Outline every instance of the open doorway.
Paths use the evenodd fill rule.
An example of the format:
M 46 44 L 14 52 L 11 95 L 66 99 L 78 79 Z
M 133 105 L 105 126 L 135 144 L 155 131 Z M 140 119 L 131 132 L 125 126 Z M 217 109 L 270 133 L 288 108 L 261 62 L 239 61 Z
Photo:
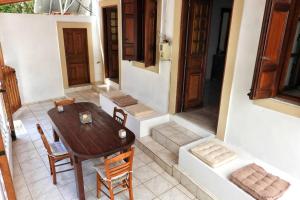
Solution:
M 216 132 L 219 112 L 222 84 L 225 67 L 225 62 L 231 17 L 231 12 L 233 4 L 233 0 L 189 0 L 183 2 L 181 33 L 180 58 L 180 65 L 179 69 L 176 111 L 178 115 L 201 126 L 209 131 Z
M 109 6 L 111 7 L 107 7 L 103 8 L 103 14 L 104 46 L 104 58 L 105 74 L 105 78 L 109 79 L 109 80 L 118 84 L 119 84 L 119 55 L 118 50 L 119 52 L 118 43 L 118 13 L 117 6 Z

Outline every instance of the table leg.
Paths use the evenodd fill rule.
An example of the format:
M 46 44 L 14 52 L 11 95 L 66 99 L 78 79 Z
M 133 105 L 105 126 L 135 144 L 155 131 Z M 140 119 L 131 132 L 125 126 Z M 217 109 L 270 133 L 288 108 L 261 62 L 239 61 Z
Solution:
M 83 200 L 85 200 L 84 185 L 83 179 L 82 164 L 81 160 L 80 160 L 75 156 L 74 155 L 73 159 L 75 175 L 76 180 L 77 192 L 78 199 Z
M 59 141 L 59 137 L 55 130 L 53 128 L 53 137 L 55 142 L 58 142 Z

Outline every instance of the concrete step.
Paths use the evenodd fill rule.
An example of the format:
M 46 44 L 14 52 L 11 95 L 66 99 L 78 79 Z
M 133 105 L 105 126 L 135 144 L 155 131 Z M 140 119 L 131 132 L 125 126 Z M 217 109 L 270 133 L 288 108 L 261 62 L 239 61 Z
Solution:
M 206 129 L 208 128 L 199 124 L 201 123 L 196 123 L 192 121 L 187 119 L 179 114 L 174 114 L 176 115 L 170 115 L 170 120 L 187 129 L 193 132 L 202 137 L 208 137 L 215 136 L 215 132 L 211 131 L 212 130 Z
M 117 89 L 113 87 L 106 84 L 93 84 L 92 87 L 93 90 L 99 93 L 103 93 L 115 90 L 117 90 Z
M 151 158 L 170 175 L 174 177 L 177 181 L 183 185 L 187 191 L 191 193 L 196 197 L 199 199 L 208 200 L 214 200 L 206 190 L 201 186 L 194 182 L 192 177 L 191 177 L 181 169 L 178 166 L 178 156 L 167 149 L 154 140 L 151 136 L 144 136 L 146 137 L 138 138 L 136 140 L 135 145 L 140 149 L 148 156 Z
M 180 147 L 187 144 L 200 139 L 202 138 L 201 136 L 185 128 L 174 122 L 168 122 L 152 128 L 151 134 L 153 139 L 162 146 L 168 150 L 173 153 L 178 157 Z
M 154 140 L 151 136 L 146 136 L 135 140 L 136 141 L 136 145 L 145 153 L 150 157 L 160 166 L 169 174 L 172 175 L 172 171 L 173 165 L 178 163 L 178 156 L 167 149 Z

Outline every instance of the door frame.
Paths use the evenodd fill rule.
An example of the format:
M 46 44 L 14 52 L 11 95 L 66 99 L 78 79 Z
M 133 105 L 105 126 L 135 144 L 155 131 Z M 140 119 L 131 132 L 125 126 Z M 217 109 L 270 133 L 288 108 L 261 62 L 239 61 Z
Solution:
M 241 23 L 244 10 L 244 0 L 234 0 L 233 5 L 231 22 L 226 59 L 225 69 L 224 73 L 222 90 L 218 123 L 217 132 L 217 138 L 224 140 L 225 138 L 225 132 L 227 123 L 229 108 L 230 97 L 232 88 L 233 77 L 234 73 L 236 57 L 237 57 L 238 44 L 241 27 Z M 174 13 L 178 13 L 174 17 L 174 23 L 173 31 L 174 35 L 173 42 L 172 64 L 171 69 L 170 85 L 169 106 L 169 114 L 175 114 L 176 112 L 177 100 L 178 96 L 177 89 L 180 84 L 179 80 L 178 82 L 180 64 L 179 59 L 181 52 L 180 44 L 181 40 L 180 39 L 182 35 L 182 28 L 183 5 L 186 0 L 175 1 L 175 8 Z M 182 23 L 177 23 L 180 21 Z
M 103 59 L 104 69 L 104 76 L 105 78 L 109 78 L 109 74 L 108 57 L 107 36 L 107 32 L 105 31 L 107 28 L 106 22 L 107 12 L 106 14 L 105 9 L 110 8 L 116 8 L 117 10 L 117 16 L 119 12 L 118 9 L 118 5 L 111 5 L 107 6 L 101 7 L 102 11 L 102 19 L 103 29 L 100 30 L 103 30 L 103 56 L 104 60 Z M 118 54 L 120 49 L 119 44 L 119 39 L 118 42 Z M 119 23 L 118 25 L 118 40 L 119 38 Z M 118 60 L 120 60 L 120 55 L 118 55 Z M 119 70 L 118 75 L 120 78 L 120 72 Z M 119 20 L 119 15 L 118 17 L 118 22 Z M 119 65 L 119 69 L 120 71 L 120 67 Z M 120 61 L 119 64 L 120 66 Z
M 100 25 L 100 41 L 102 60 L 102 68 L 101 66 L 102 72 L 102 76 L 103 82 L 106 82 L 106 75 L 107 71 L 106 66 L 105 49 L 106 43 L 105 39 L 104 30 L 103 32 L 105 26 L 103 22 L 104 18 L 102 17 L 104 16 L 103 9 L 109 7 L 117 7 L 118 23 L 118 46 L 119 60 L 118 58 L 119 66 L 119 83 L 117 84 L 119 87 L 120 90 L 121 88 L 121 72 L 122 74 L 121 67 L 121 60 L 122 50 L 120 41 L 122 41 L 122 32 L 121 27 L 122 29 L 122 23 L 121 18 L 122 20 L 121 11 L 121 1 L 117 0 L 101 0 L 100 2 L 99 0 L 100 15 L 99 13 L 100 21 L 99 19 Z M 107 82 L 110 83 L 110 82 L 111 81 Z
M 94 58 L 93 43 L 92 32 L 92 28 L 91 23 L 85 22 L 65 22 L 59 21 L 58 23 L 57 21 L 57 26 L 58 36 L 59 46 L 61 66 L 63 81 L 63 85 L 64 89 L 66 89 L 70 88 L 68 80 L 67 65 L 65 51 L 65 49 L 63 31 L 64 28 L 83 28 L 87 30 L 87 38 L 88 52 L 89 70 L 90 84 L 94 84 L 95 82 Z M 74 86 L 70 86 L 72 87 L 76 87 L 76 85 Z

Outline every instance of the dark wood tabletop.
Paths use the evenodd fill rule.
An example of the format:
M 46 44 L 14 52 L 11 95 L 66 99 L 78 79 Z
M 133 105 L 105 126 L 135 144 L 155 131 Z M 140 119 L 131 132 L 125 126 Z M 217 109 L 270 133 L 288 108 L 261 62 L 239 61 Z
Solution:
M 84 194 L 84 189 L 82 167 L 82 161 L 92 158 L 98 158 L 110 155 L 117 152 L 121 152 L 129 149 L 134 144 L 135 136 L 131 131 L 123 127 L 110 116 L 93 103 L 86 102 L 82 102 L 64 106 L 64 112 L 58 112 L 56 108 L 49 110 L 48 114 L 52 122 L 54 134 L 59 138 L 66 147 L 73 160 L 77 186 L 78 196 L 81 200 L 85 199 Z M 84 124 L 80 123 L 79 112 L 90 111 L 92 116 L 92 124 Z M 118 131 L 123 128 L 127 133 L 126 138 L 122 139 L 118 136 Z
M 86 159 L 90 158 L 106 156 L 130 147 L 134 142 L 135 136 L 130 130 L 126 129 L 127 134 L 126 138 L 122 139 L 118 136 L 118 131 L 123 127 L 118 123 L 113 118 L 98 107 L 94 103 L 83 102 L 81 103 L 77 103 L 70 105 L 64 107 L 64 112 L 58 112 L 56 108 L 54 108 L 48 111 L 48 116 L 49 115 L 55 130 L 66 147 L 70 152 L 79 157 L 86 158 Z M 79 112 L 90 111 L 92 115 L 93 122 L 90 124 L 81 124 L 79 117 Z

